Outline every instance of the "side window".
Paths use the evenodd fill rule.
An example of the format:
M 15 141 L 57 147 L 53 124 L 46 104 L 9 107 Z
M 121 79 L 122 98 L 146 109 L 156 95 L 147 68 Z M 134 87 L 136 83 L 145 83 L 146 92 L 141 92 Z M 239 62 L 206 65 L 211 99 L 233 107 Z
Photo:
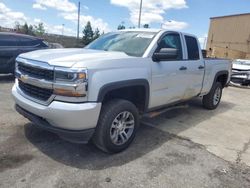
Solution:
M 162 49 L 163 48 L 170 48 L 177 49 L 177 55 L 178 53 L 176 60 L 182 60 L 183 58 L 182 51 L 182 47 L 181 42 L 180 35 L 176 33 L 170 33 L 172 34 L 168 34 L 162 38 L 159 44 L 159 48 L 158 50 Z
M 0 47 L 16 47 L 17 45 L 17 41 L 13 36 L 9 35 L 0 35 Z
M 37 40 L 32 39 L 23 37 L 20 37 L 19 42 L 20 40 L 19 45 L 20 46 L 32 46 L 30 47 L 34 46 L 39 45 L 39 41 Z
M 196 38 L 189 36 L 185 36 L 186 43 L 187 47 L 188 57 L 189 60 L 196 60 L 200 59 L 199 54 L 199 50 L 197 40 Z

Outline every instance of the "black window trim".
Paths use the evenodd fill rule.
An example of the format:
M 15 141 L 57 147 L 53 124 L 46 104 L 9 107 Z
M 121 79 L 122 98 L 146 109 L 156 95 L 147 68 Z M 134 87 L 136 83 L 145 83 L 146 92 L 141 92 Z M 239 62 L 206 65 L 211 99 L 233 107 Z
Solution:
M 168 61 L 182 61 L 186 60 L 183 58 L 185 57 L 184 50 L 183 41 L 181 40 L 183 40 L 180 33 L 179 32 L 171 31 L 167 31 L 163 33 L 157 41 L 157 46 L 153 53 L 153 54 L 157 52 L 159 49 L 159 45 L 158 45 L 163 38 L 167 35 L 171 34 L 175 34 L 179 35 L 181 43 L 182 51 L 182 59 L 170 60 L 165 60 Z
M 17 46 L 19 47 L 29 48 L 32 47 L 39 47 L 40 46 L 40 42 L 39 44 L 26 46 L 22 45 Z
M 186 34 L 184 34 L 183 37 L 185 42 L 186 54 L 186 59 L 184 60 L 189 61 L 200 61 L 201 60 L 200 51 L 197 38 L 194 36 Z M 199 57 L 198 59 L 189 59 L 188 49 L 187 44 L 186 37 L 191 37 L 195 39 L 198 47 Z

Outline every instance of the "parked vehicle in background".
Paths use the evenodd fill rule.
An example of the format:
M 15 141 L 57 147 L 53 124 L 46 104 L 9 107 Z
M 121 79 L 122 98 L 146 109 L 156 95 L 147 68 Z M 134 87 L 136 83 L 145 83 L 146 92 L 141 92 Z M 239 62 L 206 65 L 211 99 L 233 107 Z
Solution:
M 19 34 L 14 33 L 0 32 L 0 74 L 3 73 L 14 73 L 15 65 L 15 60 L 18 55 L 22 53 L 28 52 L 40 49 L 45 49 L 49 47 L 44 43 L 42 39 L 27 35 Z
M 220 59 L 204 59 L 196 36 L 179 32 L 163 30 L 144 29 L 142 30 L 126 30 L 105 34 L 83 49 L 61 49 L 37 51 L 19 55 L 17 59 L 16 82 L 12 90 L 16 103 L 16 108 L 19 113 L 26 117 L 39 127 L 55 133 L 67 140 L 78 143 L 85 143 L 92 139 L 96 146 L 107 152 L 119 152 L 127 148 L 134 138 L 139 125 L 139 117 L 144 114 L 183 102 L 199 96 L 203 96 L 203 105 L 206 109 L 213 110 L 219 105 L 223 89 L 230 80 L 231 72 L 231 61 Z
M 249 86 L 250 84 L 250 60 L 236 59 L 238 60 L 233 61 L 232 70 L 231 83 L 233 84 L 245 86 Z
M 59 43 L 55 43 L 47 42 L 47 44 L 49 47 L 51 49 L 64 48 L 63 45 L 62 45 Z

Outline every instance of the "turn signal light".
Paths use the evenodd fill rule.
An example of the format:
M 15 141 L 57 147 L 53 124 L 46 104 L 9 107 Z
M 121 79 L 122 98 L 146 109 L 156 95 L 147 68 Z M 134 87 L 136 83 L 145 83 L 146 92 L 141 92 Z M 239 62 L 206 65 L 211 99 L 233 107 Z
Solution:
M 84 97 L 87 95 L 85 94 L 79 93 L 76 91 L 67 90 L 67 89 L 56 88 L 55 90 L 54 88 L 54 94 L 65 96 L 76 97 Z

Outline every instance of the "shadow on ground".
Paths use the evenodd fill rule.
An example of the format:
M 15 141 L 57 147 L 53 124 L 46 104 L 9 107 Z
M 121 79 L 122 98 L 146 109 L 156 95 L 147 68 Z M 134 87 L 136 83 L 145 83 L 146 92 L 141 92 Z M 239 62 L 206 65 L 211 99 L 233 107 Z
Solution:
M 2 74 L 4 75 L 0 75 L 0 83 L 10 83 L 14 82 L 15 78 L 14 75 L 10 74 Z
M 217 115 L 225 112 L 233 108 L 235 105 L 234 103 L 226 102 L 222 100 L 220 104 L 217 109 L 213 110 L 208 110 L 203 108 L 201 100 L 202 99 L 196 98 L 188 102 L 185 106 L 171 110 L 170 110 L 156 117 L 152 118 L 142 118 L 142 124 L 144 124 L 152 126 L 157 128 L 158 127 L 163 130 L 174 134 L 177 134 L 201 123 L 202 122 L 206 121 Z
M 30 142 L 42 152 L 49 157 L 57 161 L 66 165 L 82 169 L 90 169 L 94 170 L 103 169 L 115 166 L 120 166 L 129 162 L 135 160 L 148 153 L 158 148 L 165 143 L 176 137 L 175 135 L 168 133 L 168 131 L 162 131 L 153 127 L 142 124 L 138 131 L 138 133 L 135 140 L 129 148 L 123 152 L 113 155 L 106 154 L 97 149 L 91 144 L 85 145 L 77 144 L 73 144 L 63 140 L 54 134 L 37 128 L 32 124 L 30 123 L 25 125 L 25 135 Z M 169 120 L 185 122 L 185 126 L 178 128 L 177 131 L 182 131 L 196 125 L 202 121 L 205 121 L 216 114 L 224 112 L 231 109 L 234 105 L 230 103 L 222 102 L 218 110 L 212 111 L 204 110 L 201 106 L 200 100 L 194 100 L 188 105 L 191 107 L 180 109 L 172 110 L 152 119 L 145 119 L 142 121 L 151 121 L 157 124 L 166 123 L 166 130 L 175 124 Z
M 154 128 L 147 126 L 141 126 L 135 139 L 131 146 L 125 151 L 114 155 L 104 153 L 98 149 L 92 144 L 76 144 L 70 143 L 61 139 L 56 135 L 52 133 L 36 128 L 34 124 L 27 124 L 25 127 L 25 134 L 28 140 L 34 145 L 41 151 L 48 156 L 61 163 L 78 168 L 85 169 L 90 169 L 95 170 L 108 168 L 114 166 L 120 166 L 124 164 L 134 160 L 159 147 L 164 143 L 173 138 L 174 136 Z

